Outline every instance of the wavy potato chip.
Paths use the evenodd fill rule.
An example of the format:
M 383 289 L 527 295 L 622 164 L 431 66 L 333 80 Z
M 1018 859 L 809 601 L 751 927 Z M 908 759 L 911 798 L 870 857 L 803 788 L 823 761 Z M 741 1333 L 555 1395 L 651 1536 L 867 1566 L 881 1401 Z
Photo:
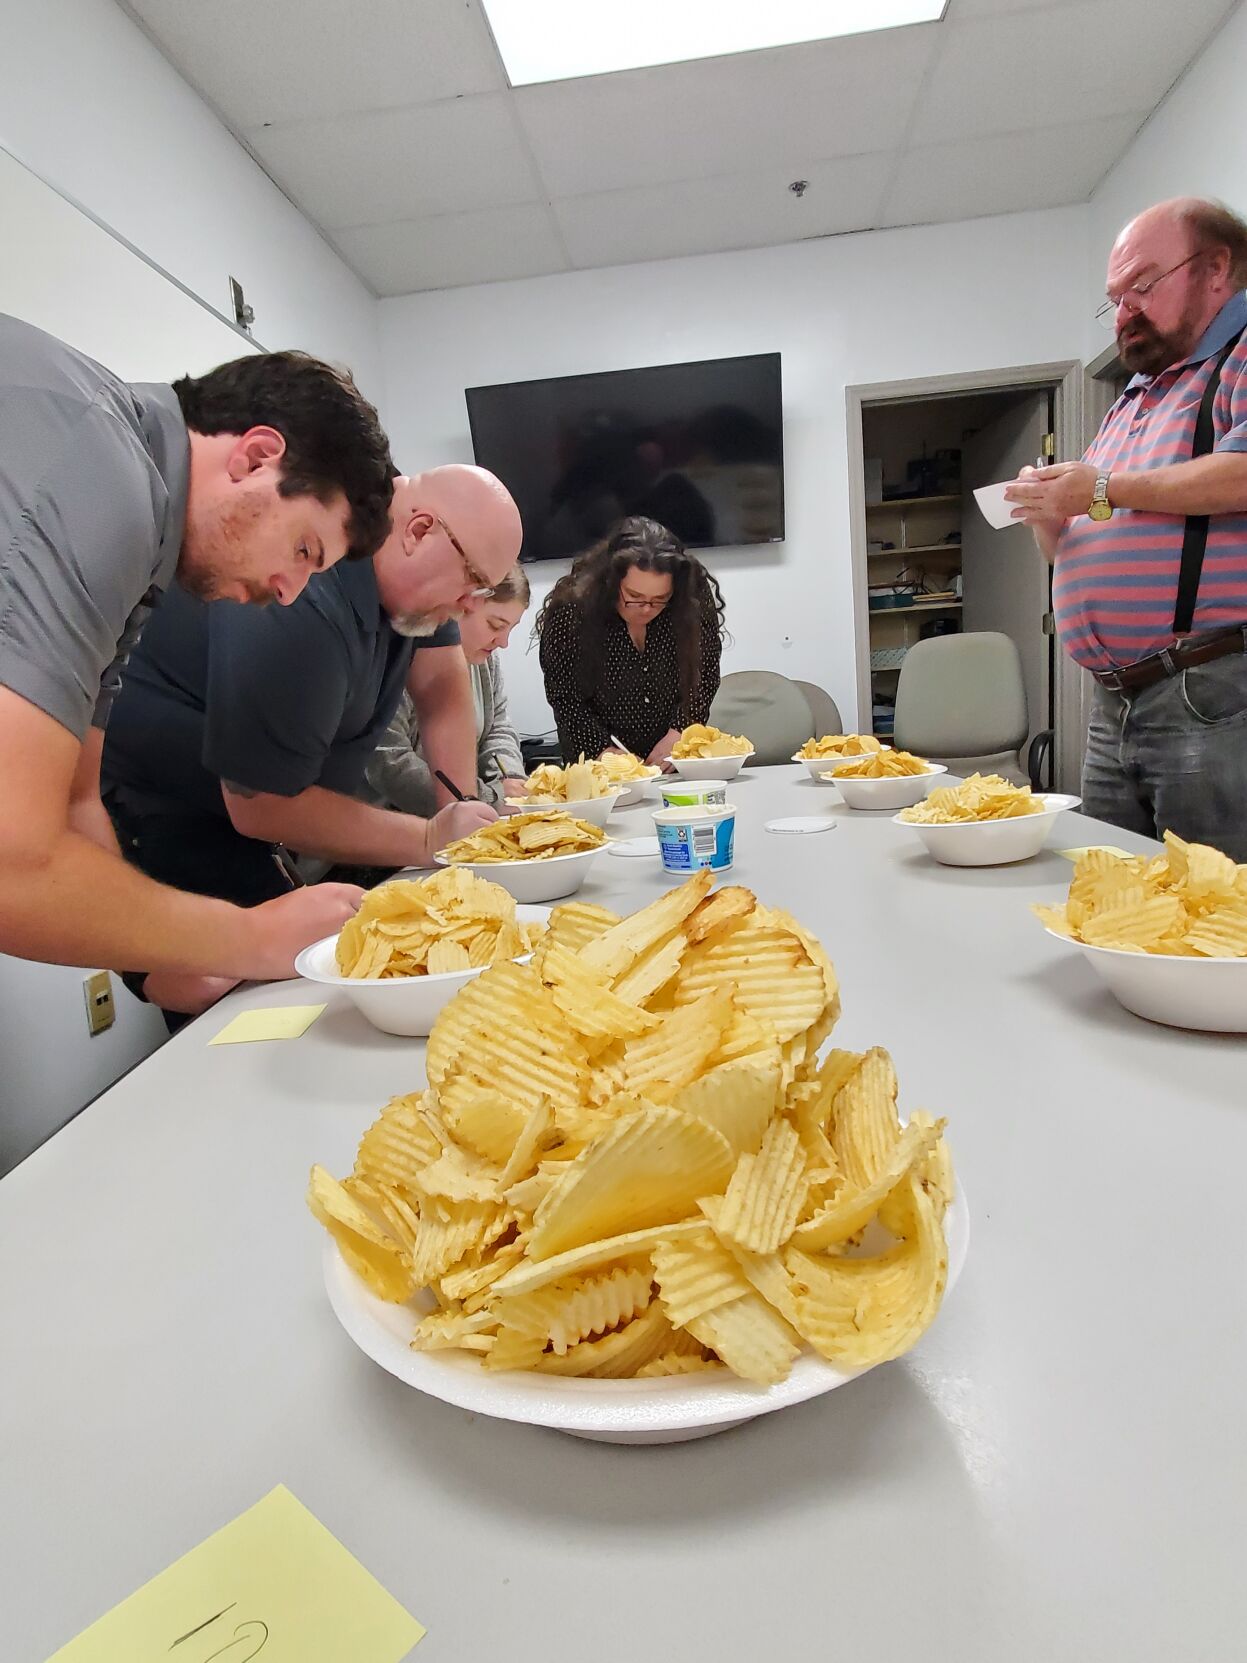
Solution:
M 753 751 L 752 742 L 745 736 L 727 734 L 715 727 L 704 724 L 694 723 L 685 728 L 671 749 L 671 757 L 678 759 L 690 759 L 747 755 Z

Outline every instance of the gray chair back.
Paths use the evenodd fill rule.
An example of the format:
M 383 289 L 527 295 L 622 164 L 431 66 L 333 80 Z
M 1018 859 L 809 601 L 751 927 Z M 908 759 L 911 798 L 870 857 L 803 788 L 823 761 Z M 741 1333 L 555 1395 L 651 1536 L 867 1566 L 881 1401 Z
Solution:
M 814 737 L 843 734 L 843 721 L 836 702 L 822 687 L 810 682 L 794 678 L 794 684 L 801 690 L 809 706 L 814 725 Z
M 916 643 L 905 656 L 898 681 L 894 731 L 895 746 L 944 763 L 994 758 L 1000 771 L 1019 768 L 1018 754 L 1030 728 L 1020 655 L 1011 637 L 993 631 L 933 637 Z
M 805 696 L 795 682 L 780 674 L 768 671 L 741 671 L 724 676 L 710 711 L 710 722 L 726 732 L 746 734 L 752 741 L 755 751 L 752 764 L 770 765 L 788 762 L 795 751 L 815 733 L 814 720 Z

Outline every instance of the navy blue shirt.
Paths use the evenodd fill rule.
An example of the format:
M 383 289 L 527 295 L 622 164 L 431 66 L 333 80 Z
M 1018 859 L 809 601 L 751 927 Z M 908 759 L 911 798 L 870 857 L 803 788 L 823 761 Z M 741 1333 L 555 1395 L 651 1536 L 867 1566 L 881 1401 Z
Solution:
M 329 572 L 313 577 L 295 604 L 260 607 L 227 601 L 203 603 L 175 583 L 155 610 L 129 663 L 107 730 L 102 767 L 102 788 L 131 810 L 147 813 L 211 815 L 228 820 L 220 783 L 291 798 L 313 784 L 350 795 L 361 785 L 368 762 L 398 707 L 414 648 L 458 643 L 456 622 L 414 641 L 395 632 L 380 605 L 372 560 L 341 562 Z

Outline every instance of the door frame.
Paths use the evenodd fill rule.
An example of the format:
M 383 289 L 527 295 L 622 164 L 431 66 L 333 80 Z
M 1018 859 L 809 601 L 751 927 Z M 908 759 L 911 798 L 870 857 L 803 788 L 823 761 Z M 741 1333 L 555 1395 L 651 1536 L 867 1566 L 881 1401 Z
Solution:
M 973 393 L 1052 391 L 1054 402 L 1055 461 L 1079 458 L 1093 435 L 1087 431 L 1088 409 L 1098 402 L 1092 389 L 1099 390 L 1081 360 L 1067 360 L 845 387 L 853 610 L 859 731 L 873 707 L 870 679 L 867 543 L 862 416 L 865 406 L 935 399 Z M 1063 653 L 1057 651 L 1053 693 L 1056 716 L 1056 781 L 1063 790 L 1079 778 L 1085 739 L 1085 674 Z

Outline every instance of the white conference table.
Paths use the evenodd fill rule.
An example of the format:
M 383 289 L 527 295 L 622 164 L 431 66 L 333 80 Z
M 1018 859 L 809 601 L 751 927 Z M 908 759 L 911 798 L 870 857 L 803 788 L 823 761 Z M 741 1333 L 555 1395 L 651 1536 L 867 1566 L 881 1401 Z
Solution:
M 5 1663 L 36 1663 L 280 1481 L 286 1484 L 428 1628 L 419 1663 L 610 1663 L 870 1657 L 874 1663 L 1190 1663 L 1242 1657 L 1244 1504 L 1243 1174 L 1247 1167 L 1246 1041 L 1154 1027 L 1121 1010 L 1077 954 L 1046 936 L 1026 902 L 1061 898 L 1072 868 L 1054 852 L 1005 869 L 944 869 L 886 816 L 850 814 L 831 789 L 784 769 L 748 771 L 731 790 L 740 814 L 734 879 L 795 914 L 827 945 L 843 984 L 839 1045 L 892 1049 L 904 1105 L 943 1112 L 973 1218 L 967 1269 L 934 1328 L 912 1354 L 820 1399 L 698 1443 L 620 1448 L 472 1415 L 415 1394 L 360 1355 L 335 1322 L 321 1284 L 321 1236 L 302 1200 L 310 1163 L 348 1172 L 359 1134 L 388 1096 L 423 1085 L 423 1043 L 380 1035 L 339 996 L 301 1040 L 207 1049 L 205 1043 L 239 1008 L 322 999 L 302 983 L 244 990 L 186 1029 L 0 1183 L 0 1625 Z M 581 895 L 629 910 L 666 887 L 655 863 L 602 856 Z M 1067 815 L 1050 844 L 1148 846 L 1126 833 Z M 803 838 L 763 833 L 765 818 L 818 809 L 835 814 L 835 831 Z M 612 835 L 649 832 L 647 806 L 618 811 Z

